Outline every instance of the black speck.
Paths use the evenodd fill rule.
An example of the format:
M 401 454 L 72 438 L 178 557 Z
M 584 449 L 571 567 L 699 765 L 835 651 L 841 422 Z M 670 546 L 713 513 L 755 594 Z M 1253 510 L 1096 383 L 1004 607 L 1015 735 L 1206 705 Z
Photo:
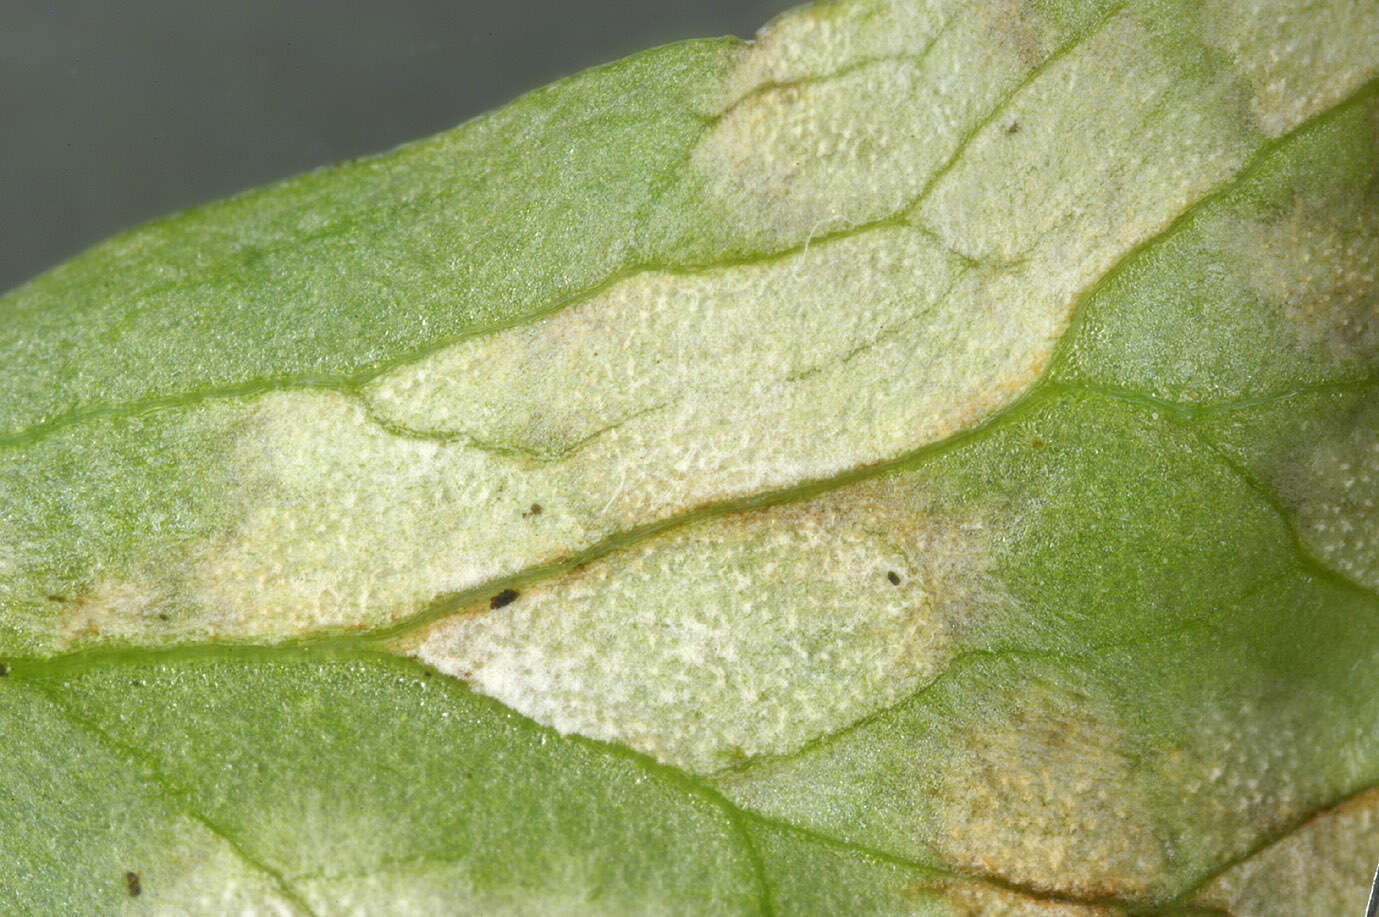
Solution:
M 129 897 L 136 897 L 140 895 L 142 891 L 140 877 L 137 872 L 129 871 L 124 874 Z
M 59 594 L 48 594 L 46 597 L 48 601 L 60 603 L 64 603 L 68 601 L 67 597 Z
M 888 581 L 893 585 L 899 585 L 901 582 L 901 577 L 894 571 L 889 571 L 887 574 Z
M 158 613 L 157 618 L 161 621 L 168 621 L 170 616 L 166 613 Z
M 1005 129 L 1005 133 L 1008 135 L 1012 135 L 1016 134 L 1021 130 L 1021 126 L 1017 120 L 1009 124 Z
M 539 503 L 532 503 L 530 507 L 527 511 L 522 513 L 523 518 L 528 518 L 542 514 L 543 509 Z
M 497 610 L 510 604 L 518 598 L 519 593 L 516 589 L 508 588 L 493 596 L 490 600 L 490 609 Z
M 131 686 L 136 687 L 144 687 L 145 682 L 141 680 L 135 679 L 130 682 Z

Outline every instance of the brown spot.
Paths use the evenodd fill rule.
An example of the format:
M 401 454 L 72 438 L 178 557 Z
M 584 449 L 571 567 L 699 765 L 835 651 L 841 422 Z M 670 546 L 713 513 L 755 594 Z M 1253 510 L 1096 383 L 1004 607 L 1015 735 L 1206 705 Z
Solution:
M 1123 734 L 1110 701 L 1063 687 L 1048 679 L 1031 678 L 983 715 L 965 725 L 936 796 L 943 823 L 937 846 L 946 860 L 961 870 L 996 877 L 1042 895 L 1086 898 L 1150 896 L 1168 881 L 1156 824 L 1144 799 L 1134 758 L 1123 748 Z
M 976 879 L 948 879 L 917 885 L 913 891 L 943 894 L 953 913 L 962 917 L 979 917 L 998 914 L 1007 917 L 1109 917 L 1118 912 L 1096 905 L 1042 897 L 1013 889 L 1003 888 Z
M 1021 130 L 1021 126 L 1018 121 L 1012 121 L 1005 129 L 1006 135 L 1012 135 L 1016 134 Z
M 489 604 L 491 610 L 499 609 L 508 605 L 517 599 L 520 593 L 515 589 L 507 588 L 492 597 Z
M 69 601 L 68 597 L 57 594 L 48 594 L 46 597 L 48 601 L 62 603 L 68 602 Z
M 899 585 L 901 582 L 901 577 L 894 571 L 889 571 L 887 574 L 888 581 L 893 585 Z
M 523 518 L 528 518 L 542 514 L 542 506 L 538 503 L 532 503 L 530 507 L 527 511 L 522 513 Z
M 140 877 L 139 873 L 132 871 L 125 872 L 125 880 L 129 896 L 136 897 L 140 895 L 142 890 Z

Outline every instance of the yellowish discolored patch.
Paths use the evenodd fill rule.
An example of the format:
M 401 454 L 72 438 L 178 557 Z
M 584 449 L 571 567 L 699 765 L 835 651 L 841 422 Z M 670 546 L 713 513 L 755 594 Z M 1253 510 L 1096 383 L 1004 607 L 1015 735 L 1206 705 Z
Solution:
M 1273 138 L 1287 132 L 1312 116 L 1343 100 L 1379 71 L 1379 56 L 1374 52 L 1379 31 L 1379 7 L 1370 0 L 1330 0 L 1324 3 L 1289 0 L 1209 0 L 1205 3 L 1206 39 L 1230 56 L 1246 77 L 1253 91 L 1252 108 L 1264 132 Z
M 986 573 L 988 530 L 980 520 L 937 510 L 914 480 L 882 479 L 806 501 L 705 522 L 626 551 L 493 603 L 450 616 L 398 642 L 398 647 L 534 718 L 559 729 L 626 744 L 669 763 L 704 774 L 761 754 L 783 754 L 900 699 L 937 675 L 953 652 L 951 630 L 981 616 L 1001 595 Z
M 1197 893 L 1193 902 L 1203 907 L 1220 909 L 1238 917 L 1269 917 L 1311 913 L 1341 914 L 1362 912 L 1369 893 L 1379 842 L 1379 790 L 1371 789 L 1318 814 L 1273 843 L 1213 879 Z
M 939 821 L 932 842 L 944 859 L 958 868 L 1000 878 L 1037 891 L 1082 898 L 1133 897 L 1151 894 L 1163 886 L 1168 870 L 1152 811 L 1139 785 L 1137 763 L 1124 746 L 1123 731 L 1105 701 L 1048 683 L 1032 682 L 1013 704 L 977 718 L 955 741 L 938 780 L 936 807 Z

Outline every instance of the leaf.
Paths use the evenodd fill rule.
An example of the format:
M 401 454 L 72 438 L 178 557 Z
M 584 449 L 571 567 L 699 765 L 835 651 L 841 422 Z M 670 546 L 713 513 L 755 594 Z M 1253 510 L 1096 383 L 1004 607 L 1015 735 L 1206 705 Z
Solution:
M 38 914 L 116 909 L 261 912 L 1334 913 L 1361 906 L 1379 843 L 1379 412 L 1379 8 L 1371 2 L 930 3 L 847 0 L 787 13 L 755 39 L 676 44 L 570 78 L 443 135 L 176 215 L 119 236 L 0 299 L 0 749 L 0 910 Z

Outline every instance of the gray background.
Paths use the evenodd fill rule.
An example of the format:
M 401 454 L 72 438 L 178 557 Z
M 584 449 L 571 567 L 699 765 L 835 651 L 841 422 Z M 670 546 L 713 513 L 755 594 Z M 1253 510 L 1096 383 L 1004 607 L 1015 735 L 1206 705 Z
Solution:
M 748 35 L 797 0 L 494 0 L 442 3 L 396 0 L 389 2 L 246 2 L 9 0 L 0 4 L 0 289 L 10 288 L 115 231 L 169 211 L 332 161 L 376 151 L 444 129 L 560 76 L 649 46 L 683 38 L 727 34 Z

